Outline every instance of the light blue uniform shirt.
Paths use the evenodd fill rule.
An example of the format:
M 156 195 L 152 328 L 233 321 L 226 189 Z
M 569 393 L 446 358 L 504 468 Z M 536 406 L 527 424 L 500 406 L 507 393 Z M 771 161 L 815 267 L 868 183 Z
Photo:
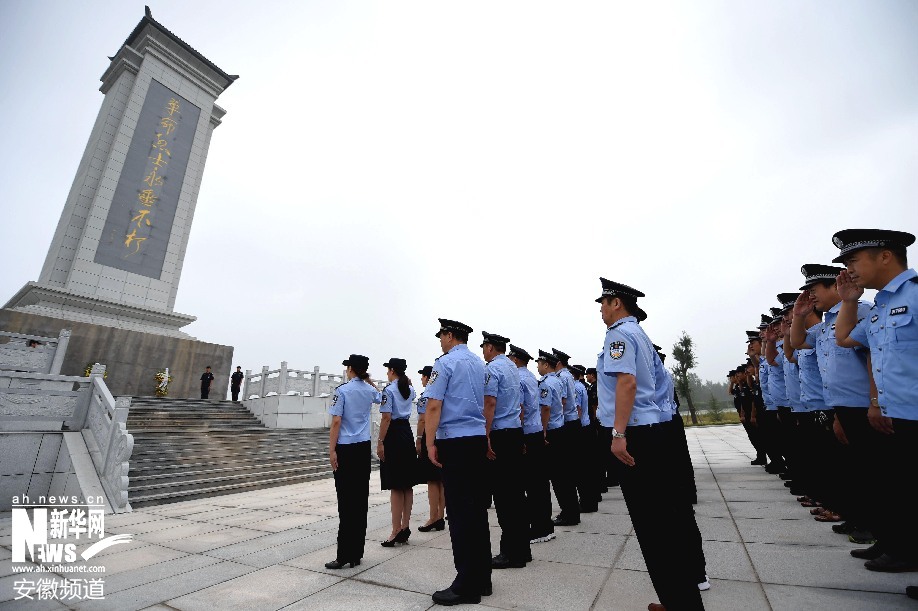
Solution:
M 358 378 L 352 378 L 350 381 L 337 387 L 334 392 L 331 404 L 328 409 L 329 415 L 341 417 L 341 424 L 337 443 L 342 445 L 370 441 L 370 414 L 372 404 L 381 402 L 381 394 L 373 385 Z
M 659 355 L 655 354 L 654 367 L 655 376 L 656 396 L 655 400 L 661 408 L 670 410 L 674 416 L 678 407 L 673 399 L 674 395 L 674 382 L 670 373 L 665 367 Z
M 829 407 L 869 407 L 869 381 L 867 369 L 867 351 L 861 348 L 844 348 L 837 345 L 835 335 L 835 322 L 841 305 L 841 301 L 826 312 L 823 322 L 810 328 L 807 333 L 806 344 L 815 348 L 824 387 L 824 400 Z M 858 302 L 858 321 L 868 316 L 870 305 L 865 302 Z
M 587 391 L 585 386 L 581 380 L 575 380 L 575 390 L 577 398 L 577 405 L 581 411 L 580 421 L 582 426 L 590 426 L 590 420 L 588 406 Z
M 799 362 L 793 362 L 787 359 L 782 350 L 783 364 L 783 372 L 785 381 L 787 401 L 793 412 L 805 412 L 807 411 L 803 404 L 801 397 Z M 799 351 L 794 349 L 793 354 L 795 359 L 799 359 Z
M 775 359 L 776 365 L 768 365 L 769 369 L 768 377 L 769 389 L 770 394 L 775 407 L 770 409 L 776 409 L 781 406 L 785 407 L 789 407 L 790 405 L 787 399 L 787 393 L 785 381 L 783 364 L 785 360 L 783 352 L 783 341 L 777 341 L 776 346 L 778 353 Z
M 577 398 L 573 376 L 568 369 L 563 368 L 555 374 L 561 379 L 566 392 L 562 395 L 566 400 L 564 411 L 564 418 L 565 422 L 576 421 L 579 417 L 577 411 Z
M 427 401 L 426 392 L 425 388 L 417 398 L 416 405 L 418 415 L 426 414 L 426 405 Z M 419 431 L 419 435 L 424 431 Z
M 540 432 L 543 430 L 541 419 L 541 414 L 539 402 L 539 393 L 538 382 L 534 374 L 526 367 L 519 367 L 518 370 L 520 381 L 522 410 L 523 416 L 523 430 L 524 434 Z
M 768 380 L 769 376 L 769 367 L 767 360 L 764 356 L 759 356 L 759 381 L 762 399 L 767 411 L 773 411 L 776 409 L 776 405 L 772 398 L 770 393 Z
M 492 423 L 492 430 L 508 429 L 521 427 L 520 412 L 521 394 L 519 373 L 516 365 L 505 354 L 500 354 L 486 364 L 484 391 L 485 396 L 495 397 L 496 401 L 495 413 Z
M 801 400 L 806 411 L 821 411 L 827 409 L 823 394 L 823 384 L 820 372 L 815 348 L 797 349 L 797 357 L 800 376 Z
M 382 399 L 379 411 L 382 413 L 391 413 L 392 419 L 408 419 L 412 409 L 412 405 L 416 396 L 413 386 L 409 386 L 409 398 L 403 398 L 401 392 L 399 391 L 397 381 L 388 384 L 382 391 Z
M 897 276 L 876 295 L 874 305 L 854 329 L 850 338 L 870 347 L 874 380 L 877 387 L 878 399 L 884 416 L 918 421 L 918 317 L 918 272 L 910 268 Z
M 563 383 L 561 379 L 553 373 L 549 373 L 541 379 L 538 386 L 539 394 L 539 398 L 538 402 L 540 407 L 546 405 L 550 407 L 550 412 L 547 430 L 552 430 L 563 427 L 564 423 L 563 408 L 561 399 L 563 390 Z
M 650 340 L 638 324 L 634 316 L 626 316 L 609 327 L 605 336 L 603 352 L 599 354 L 596 365 L 598 384 L 597 391 L 599 403 L 597 413 L 602 426 L 613 427 L 615 418 L 615 396 L 618 374 L 630 374 L 636 377 L 636 394 L 628 425 L 633 426 L 653 424 L 670 421 L 672 417 L 671 410 L 662 408 L 655 401 L 656 390 L 654 366 L 655 351 Z
M 426 398 L 443 401 L 439 425 L 436 434 L 436 439 L 448 439 L 486 434 L 483 410 L 483 395 L 485 375 L 485 364 L 483 360 L 470 352 L 466 344 L 458 344 L 435 361 L 426 392 Z

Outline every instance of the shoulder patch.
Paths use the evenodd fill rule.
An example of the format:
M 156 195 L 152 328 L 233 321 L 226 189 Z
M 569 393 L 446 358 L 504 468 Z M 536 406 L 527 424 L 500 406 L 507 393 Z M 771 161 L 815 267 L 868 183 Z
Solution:
M 432 385 L 438 377 L 439 373 L 435 368 L 433 371 L 432 369 L 431 375 L 429 379 L 428 385 Z
M 489 383 L 491 378 L 491 373 L 487 371 L 485 379 L 484 384 L 486 387 Z
M 547 388 L 542 388 L 540 394 L 540 398 L 547 398 L 549 394 L 549 392 Z
M 387 393 L 383 392 L 382 395 L 381 401 L 381 405 L 385 405 L 387 402 Z
M 907 305 L 903 306 L 897 307 L 896 308 L 892 308 L 890 311 L 890 316 L 898 315 L 906 313 L 908 309 Z
M 332 403 L 333 406 L 336 405 L 339 398 L 339 396 L 337 392 L 333 394 Z
M 625 352 L 626 346 L 625 342 L 619 341 L 615 341 L 610 344 L 610 358 L 617 360 L 622 358 Z

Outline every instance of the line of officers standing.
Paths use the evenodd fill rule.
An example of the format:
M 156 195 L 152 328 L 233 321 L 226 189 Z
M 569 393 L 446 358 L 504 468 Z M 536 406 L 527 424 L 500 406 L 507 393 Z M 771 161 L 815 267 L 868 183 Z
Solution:
M 768 472 L 779 475 L 804 507 L 809 507 L 816 521 L 833 523 L 832 529 L 857 544 L 868 545 L 850 551 L 868 570 L 882 572 L 918 572 L 918 495 L 915 488 L 915 468 L 918 463 L 918 273 L 907 265 L 907 248 L 915 242 L 915 235 L 899 231 L 876 229 L 846 229 L 835 234 L 832 241 L 840 253 L 833 261 L 846 267 L 807 263 L 801 269 L 805 281 L 799 292 L 778 294 L 781 306 L 762 316 L 758 331 L 746 331 L 749 360 L 728 374 L 735 403 L 748 436 L 758 453 L 752 465 L 764 465 Z M 861 299 L 865 288 L 878 290 L 872 304 Z M 909 586 L 906 594 L 918 599 L 918 587 Z
M 442 354 L 431 367 L 420 370 L 427 385 L 417 403 L 424 420 L 418 436 L 431 467 L 440 468 L 456 574 L 450 586 L 433 594 L 433 602 L 443 605 L 478 603 L 492 592 L 492 569 L 524 568 L 532 559 L 530 545 L 555 539 L 555 526 L 577 526 L 582 513 L 596 512 L 608 485 L 620 485 L 652 581 L 661 602 L 648 605 L 651 610 L 703 609 L 700 591 L 709 588 L 701 539 L 692 504 L 697 502 L 693 471 L 671 375 L 662 364 L 665 357 L 638 324 L 648 316 L 636 303 L 645 294 L 628 286 L 601 278 L 600 312 L 607 331 L 594 369 L 570 364 L 570 357 L 560 350 L 540 351 L 535 361 L 541 380 L 527 368 L 534 357 L 502 335 L 482 332 L 482 360 L 466 346 L 473 328 L 456 320 L 441 319 L 437 334 Z M 364 552 L 368 505 L 370 462 L 370 408 L 383 396 L 369 381 L 367 356 L 351 355 L 346 361 L 348 382 L 337 388 L 328 412 L 333 416 L 330 433 L 330 458 L 335 478 L 340 518 L 337 557 L 325 567 L 336 569 L 359 564 Z M 492 556 L 487 509 L 493 501 L 501 531 L 499 554 Z M 405 543 L 411 530 L 393 516 L 393 536 L 382 544 Z M 551 490 L 561 511 L 552 518 Z M 390 415 L 390 422 L 408 419 L 408 412 Z M 381 434 L 380 445 L 388 457 L 392 450 Z M 398 363 L 404 376 L 404 360 L 391 358 L 386 366 Z M 389 380 L 400 377 L 390 366 Z

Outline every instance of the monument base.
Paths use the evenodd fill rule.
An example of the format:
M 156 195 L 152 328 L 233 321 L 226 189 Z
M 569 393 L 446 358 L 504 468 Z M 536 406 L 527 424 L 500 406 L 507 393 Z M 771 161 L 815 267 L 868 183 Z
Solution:
M 45 316 L 142 332 L 194 340 L 194 338 L 179 329 L 195 321 L 197 317 L 136 305 L 130 305 L 92 296 L 82 295 L 69 290 L 29 282 L 8 301 L 4 308 Z
M 200 378 L 207 366 L 211 366 L 215 377 L 212 387 L 210 399 L 224 399 L 229 385 L 229 376 L 232 370 L 233 347 L 203 342 L 189 337 L 184 338 L 123 328 L 57 316 L 42 315 L 19 309 L 0 309 L 0 330 L 42 336 L 56 336 L 62 328 L 72 329 L 72 333 L 60 373 L 64 375 L 83 376 L 87 365 L 98 362 L 107 366 L 105 382 L 113 395 L 154 396 L 156 384 L 154 377 L 159 369 L 168 368 L 173 380 L 169 386 L 169 396 L 176 398 L 200 398 Z

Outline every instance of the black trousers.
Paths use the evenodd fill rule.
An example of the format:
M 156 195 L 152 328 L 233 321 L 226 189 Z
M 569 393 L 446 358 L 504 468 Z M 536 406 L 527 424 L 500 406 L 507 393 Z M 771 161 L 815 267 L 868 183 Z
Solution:
M 795 487 L 799 488 L 805 495 L 816 498 L 815 491 L 818 486 L 816 481 L 818 476 L 815 468 L 818 463 L 814 453 L 817 446 L 817 440 L 818 430 L 816 426 L 816 412 L 796 412 L 792 414 L 795 420 L 794 435 L 792 442 L 797 463 L 793 473 Z
M 531 557 L 529 531 L 529 524 L 524 519 L 526 504 L 525 482 L 523 475 L 525 470 L 523 449 L 524 445 L 524 436 L 521 428 L 492 430 L 490 435 L 491 447 L 497 458 L 490 463 L 492 473 L 493 497 L 499 525 L 501 529 L 500 552 L 512 561 L 527 561 Z
M 524 435 L 525 448 L 524 463 L 524 477 L 526 500 L 526 513 L 530 540 L 535 538 L 542 537 L 554 532 L 551 513 L 551 493 L 548 466 L 548 449 L 545 443 L 543 432 L 538 432 Z
M 548 431 L 548 453 L 549 471 L 551 482 L 560 510 L 560 516 L 565 519 L 579 522 L 580 516 L 580 509 L 572 470 L 571 451 L 571 429 L 563 426 Z
M 781 445 L 780 426 L 778 419 L 778 412 L 774 410 L 760 410 L 757 419 L 766 453 L 771 462 L 777 465 L 784 465 L 783 449 Z
M 875 430 L 869 423 L 867 416 L 868 408 L 835 407 L 836 416 L 840 421 L 848 442 L 850 457 L 848 464 L 846 509 L 845 518 L 861 528 L 869 529 L 883 546 L 887 543 L 883 534 L 888 532 L 884 523 L 881 509 L 875 501 L 881 493 L 880 479 L 876 475 L 891 467 L 889 460 L 891 447 L 887 437 Z M 912 465 L 899 465 L 904 469 L 910 469 Z
M 596 510 L 599 501 L 597 494 L 592 487 L 586 466 L 587 456 L 587 448 L 584 444 L 584 428 L 579 420 L 567 421 L 564 426 L 568 436 L 570 464 L 569 468 L 578 498 L 578 507 L 582 510 Z
M 619 485 L 619 474 L 621 463 L 611 452 L 612 432 L 612 427 L 607 427 L 600 425 L 598 431 L 598 447 L 604 480 L 605 485 L 611 487 Z
M 241 389 L 240 387 L 231 386 L 231 391 L 232 401 L 238 401 L 239 394 Z
M 623 465 L 620 474 L 622 491 L 649 574 L 661 603 L 670 611 L 704 609 L 698 588 L 697 560 L 704 553 L 697 549 L 701 537 L 696 538 L 697 527 L 691 505 L 687 503 L 680 489 L 678 472 L 679 450 L 674 445 L 672 427 L 665 425 L 628 426 L 626 433 L 627 450 L 634 459 L 635 465 L 631 467 Z M 692 568 L 686 571 L 687 558 Z
M 360 560 L 364 554 L 364 548 L 366 540 L 370 469 L 371 471 L 370 441 L 351 444 L 337 444 L 338 469 L 334 472 L 334 476 L 339 515 L 339 527 L 337 541 L 337 554 L 336 559 L 344 561 Z
M 575 467 L 578 478 L 577 486 L 580 498 L 581 508 L 596 509 L 601 498 L 600 490 L 602 484 L 598 470 L 595 466 L 599 463 L 596 430 L 592 425 L 583 426 L 581 423 L 577 444 L 581 453 L 580 458 Z
M 209 387 L 201 387 L 201 399 L 208 399 L 209 397 Z
M 808 459 L 811 463 L 811 480 L 808 484 L 807 495 L 818 501 L 828 508 L 842 515 L 846 513 L 844 503 L 847 469 L 845 465 L 847 449 L 840 444 L 834 434 L 833 425 L 835 417 L 833 409 L 814 411 L 813 416 L 811 443 L 811 449 Z
M 697 491 L 694 474 L 694 469 L 687 443 L 684 424 L 681 415 L 677 413 L 670 422 L 665 424 L 670 430 L 678 461 L 674 464 L 678 477 L 681 489 L 689 505 L 697 503 Z
M 751 443 L 756 451 L 756 460 L 761 461 L 766 458 L 766 452 L 758 422 L 758 420 L 754 426 L 751 421 L 754 405 L 754 401 L 752 397 L 743 397 L 740 402 L 740 416 L 745 416 L 746 420 L 742 425 Z M 759 412 L 760 413 L 764 411 L 764 405 Z
M 443 466 L 442 472 L 451 543 L 457 575 L 450 587 L 458 594 L 477 595 L 491 582 L 491 559 L 490 536 L 487 509 L 488 503 L 487 462 L 487 438 L 483 435 L 436 440 L 439 461 Z
M 893 422 L 894 434 L 886 438 L 890 449 L 889 462 L 878 473 L 881 477 L 879 495 L 875 502 L 882 518 L 887 524 L 888 537 L 881 536 L 881 542 L 885 551 L 897 559 L 911 561 L 918 561 L 918 524 L 915 519 L 918 514 L 918 495 L 916 495 L 914 469 L 918 462 L 918 421 L 895 418 Z
M 797 456 L 796 438 L 796 418 L 790 407 L 782 406 L 778 406 L 778 427 L 779 443 L 782 455 L 784 456 L 788 472 L 792 477 L 796 477 L 795 468 L 799 468 L 799 460 Z

